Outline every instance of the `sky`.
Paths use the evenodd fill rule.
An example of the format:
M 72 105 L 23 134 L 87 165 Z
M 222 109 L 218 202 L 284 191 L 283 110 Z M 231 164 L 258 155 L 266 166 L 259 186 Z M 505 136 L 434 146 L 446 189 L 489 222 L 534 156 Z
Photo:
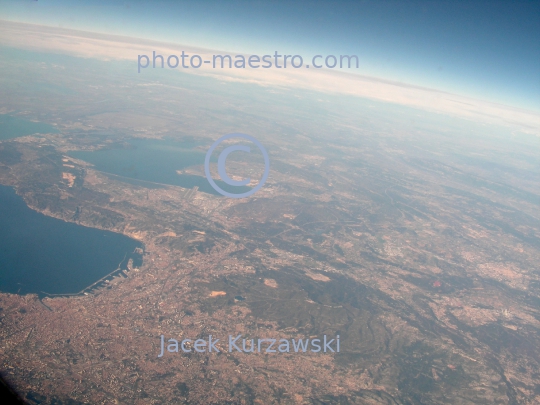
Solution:
M 360 67 L 350 72 L 432 88 L 540 112 L 540 1 L 420 1 L 256 1 L 116 1 L 89 0 L 82 2 L 59 0 L 0 0 L 0 19 L 151 39 L 233 52 L 263 55 L 272 53 L 298 54 L 309 58 L 314 55 L 359 55 Z

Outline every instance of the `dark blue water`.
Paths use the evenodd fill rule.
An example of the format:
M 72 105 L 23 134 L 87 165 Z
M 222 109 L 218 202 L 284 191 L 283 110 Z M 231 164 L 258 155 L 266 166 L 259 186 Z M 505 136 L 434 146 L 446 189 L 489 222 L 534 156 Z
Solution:
M 92 163 L 97 170 L 123 177 L 127 182 L 143 186 L 151 186 L 150 182 L 145 185 L 144 181 L 190 188 L 198 186 L 200 191 L 215 195 L 219 195 L 209 184 L 204 174 L 200 176 L 183 174 L 179 175 L 176 171 L 192 166 L 198 165 L 203 166 L 206 152 L 196 149 L 197 143 L 193 142 L 177 142 L 170 140 L 134 139 L 129 141 L 130 147 L 122 149 L 109 149 L 92 152 L 88 151 L 75 151 L 68 153 L 74 157 Z M 241 193 L 249 191 L 251 187 L 235 187 L 219 180 L 215 180 L 219 187 L 226 191 L 234 193 Z M 136 181 L 130 182 L 129 178 Z
M 53 126 L 45 123 L 37 122 L 33 122 L 25 119 L 10 115 L 0 114 L 0 140 L 10 139 L 22 136 L 31 135 L 37 133 L 58 133 L 59 131 Z
M 135 264 L 140 265 L 141 256 L 132 252 L 138 247 L 142 247 L 141 243 L 123 235 L 82 226 L 49 217 L 30 209 L 11 187 L 0 186 L 0 291 L 21 294 L 34 293 L 65 294 L 78 292 L 118 268 L 120 263 L 125 267 L 129 258 L 133 258 Z

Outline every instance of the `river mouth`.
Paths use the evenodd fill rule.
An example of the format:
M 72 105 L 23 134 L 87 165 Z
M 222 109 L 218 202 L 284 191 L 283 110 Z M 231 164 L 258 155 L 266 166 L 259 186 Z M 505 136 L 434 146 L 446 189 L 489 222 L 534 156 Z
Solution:
M 0 186 L 0 291 L 15 294 L 36 294 L 40 296 L 69 295 L 87 292 L 106 283 L 116 275 L 126 275 L 122 272 L 127 269 L 130 262 L 133 267 L 140 267 L 142 263 L 142 243 L 121 234 L 83 226 L 46 216 L 29 208 L 21 197 L 17 195 L 12 187 Z

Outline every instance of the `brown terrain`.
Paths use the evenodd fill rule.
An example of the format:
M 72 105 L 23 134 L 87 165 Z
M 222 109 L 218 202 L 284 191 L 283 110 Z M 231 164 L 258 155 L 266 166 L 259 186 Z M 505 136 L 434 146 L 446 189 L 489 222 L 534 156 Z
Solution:
M 57 297 L 0 293 L 0 369 L 4 377 L 31 403 L 69 404 L 540 404 L 540 244 L 538 139 L 502 129 L 426 115 L 413 122 L 395 107 L 322 95 L 325 107 L 311 101 L 309 93 L 296 105 L 296 95 L 286 93 L 281 104 L 266 94 L 230 105 L 231 87 L 211 95 L 213 110 L 208 107 L 209 96 L 176 78 L 175 86 L 143 87 L 122 69 L 116 77 L 105 78 L 88 68 L 83 80 L 100 85 L 99 89 L 77 85 L 78 94 L 54 98 L 46 105 L 37 104 L 30 91 L 12 93 L 6 113 L 24 109 L 43 113 L 21 115 L 57 124 L 61 132 L 23 137 L 0 142 L 0 184 L 12 186 L 32 209 L 62 220 L 121 233 L 144 243 L 143 266 L 127 270 L 127 278 L 115 277 L 82 295 Z M 217 137 L 233 131 L 255 135 L 269 150 L 272 171 L 265 187 L 248 199 L 232 199 L 171 185 L 149 187 L 129 183 L 70 156 L 71 151 L 126 147 L 133 138 L 198 139 L 204 152 Z M 210 334 L 224 341 L 229 334 L 255 338 L 297 338 L 341 335 L 341 353 L 168 353 L 158 359 L 160 338 L 207 338 Z M 261 163 L 255 160 L 232 160 L 227 169 L 241 177 L 261 174 Z M 66 73 L 39 73 L 55 84 L 75 79 Z M 195 165 L 180 172 L 204 177 L 202 166 Z M 28 63 L 10 76 L 38 70 Z

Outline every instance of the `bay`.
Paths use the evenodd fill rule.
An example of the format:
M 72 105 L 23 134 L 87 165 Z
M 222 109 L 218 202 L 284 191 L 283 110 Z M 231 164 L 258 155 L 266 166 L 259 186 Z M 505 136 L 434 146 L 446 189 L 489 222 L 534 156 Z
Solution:
M 206 153 L 197 148 L 197 142 L 187 141 L 179 142 L 171 140 L 134 139 L 129 141 L 129 147 L 112 149 L 105 149 L 94 151 L 71 151 L 69 155 L 93 164 L 97 170 L 118 176 L 117 180 L 124 178 L 125 182 L 151 188 L 163 184 L 191 188 L 197 186 L 203 192 L 215 195 L 220 195 L 210 185 L 206 177 L 187 174 L 177 174 L 181 170 L 191 166 L 203 166 Z M 233 187 L 220 180 L 215 180 L 216 184 L 224 190 L 234 193 L 241 193 L 249 191 L 251 187 Z
M 35 293 L 41 296 L 47 294 L 66 294 L 77 293 L 119 268 L 125 269 L 130 258 L 134 261 L 135 266 L 142 265 L 142 256 L 135 252 L 135 248 L 143 248 L 141 243 L 122 234 L 82 226 L 46 216 L 29 208 L 21 197 L 16 194 L 13 188 L 6 186 L 0 186 L 0 291 L 21 294 Z
M 18 117 L 6 114 L 0 114 L 0 140 L 4 140 L 39 133 L 45 134 L 48 133 L 57 133 L 60 131 L 50 124 L 39 122 L 35 122 Z

